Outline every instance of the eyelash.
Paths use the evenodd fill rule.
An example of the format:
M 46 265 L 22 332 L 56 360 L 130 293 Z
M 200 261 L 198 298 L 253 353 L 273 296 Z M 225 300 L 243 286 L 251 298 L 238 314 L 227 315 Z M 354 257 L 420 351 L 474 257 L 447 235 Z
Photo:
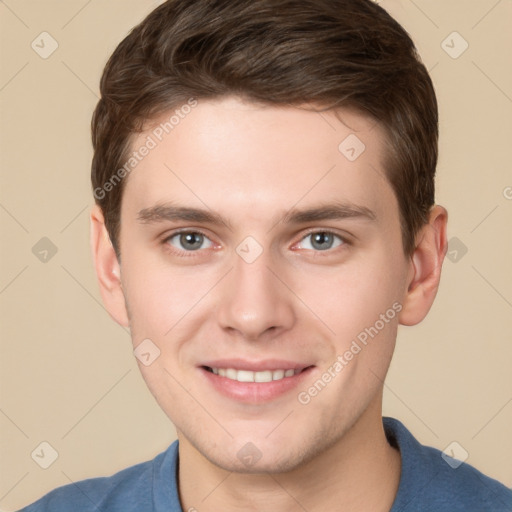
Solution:
M 186 234 L 200 234 L 211 242 L 214 243 L 206 233 L 198 229 L 197 230 L 183 229 L 185 230 L 176 231 L 167 236 L 162 240 L 162 244 L 171 252 L 179 257 L 194 257 L 198 253 L 206 249 L 200 249 L 193 251 L 179 250 L 169 244 L 170 240 L 179 235 Z M 307 237 L 318 233 L 331 235 L 340 240 L 341 244 L 333 248 L 324 250 L 325 251 L 310 249 L 305 249 L 305 250 L 314 252 L 316 257 L 323 257 L 332 255 L 335 251 L 351 245 L 349 240 L 345 237 L 333 231 L 327 230 L 315 229 L 304 234 L 297 243 L 293 244 L 294 245 L 301 242 Z

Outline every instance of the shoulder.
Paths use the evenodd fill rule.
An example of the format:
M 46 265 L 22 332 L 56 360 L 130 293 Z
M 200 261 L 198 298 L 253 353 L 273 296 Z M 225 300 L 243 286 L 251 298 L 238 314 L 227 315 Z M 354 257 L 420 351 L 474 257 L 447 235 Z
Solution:
M 400 512 L 429 510 L 457 512 L 489 511 L 498 512 L 512 512 L 512 491 L 496 480 L 489 478 L 471 465 L 446 456 L 438 449 L 422 445 L 418 442 L 402 423 L 392 418 L 383 418 L 387 438 L 399 447 L 402 460 L 402 468 L 399 489 L 391 512 Z
M 111 512 L 126 512 L 142 510 L 152 510 L 153 498 L 155 482 L 160 480 L 162 469 L 165 465 L 169 470 L 175 467 L 177 454 L 177 442 L 173 442 L 169 448 L 150 461 L 144 462 L 125 469 L 109 477 L 94 478 L 80 481 L 57 488 L 36 502 L 24 508 L 20 512 L 67 512 L 71 509 L 75 512 L 96 512 L 100 510 L 107 510 Z

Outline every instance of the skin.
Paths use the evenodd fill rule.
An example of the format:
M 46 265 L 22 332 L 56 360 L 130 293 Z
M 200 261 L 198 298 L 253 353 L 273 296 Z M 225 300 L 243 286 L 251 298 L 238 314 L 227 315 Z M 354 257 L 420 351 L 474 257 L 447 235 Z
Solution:
M 384 136 L 378 124 L 354 111 L 317 113 L 303 108 L 254 105 L 233 97 L 200 102 L 138 165 L 127 179 L 121 208 L 120 262 L 111 245 L 100 208 L 94 207 L 91 216 L 91 240 L 102 296 L 109 313 L 119 324 L 130 327 L 134 347 L 149 337 L 161 353 L 150 366 L 139 365 L 146 384 L 179 432 L 179 492 L 184 510 L 309 510 L 389 511 L 397 490 L 400 472 L 400 454 L 387 443 L 382 424 L 382 386 L 393 352 L 399 323 L 413 326 L 425 317 L 436 295 L 446 246 L 446 209 L 433 207 L 428 222 L 417 235 L 415 253 L 407 257 L 403 251 L 397 200 L 382 168 Z M 215 390 L 199 367 L 207 361 L 233 357 L 253 361 L 284 359 L 313 365 L 299 387 L 267 401 L 232 399 Z M 373 325 L 394 303 L 401 309 L 307 405 L 299 402 L 297 393 L 308 390 L 365 329 Z M 314 208 L 335 202 L 372 211 L 373 219 L 363 215 L 290 224 L 283 220 L 289 211 Z M 214 212 L 224 217 L 226 224 L 149 217 L 141 222 L 141 212 L 170 203 Z M 337 148 L 348 135 L 356 133 L 366 150 L 352 163 Z M 250 235 L 263 251 L 252 263 L 246 262 L 235 249 Z M 194 251 L 176 233 L 177 228 L 204 234 Z M 248 466 L 237 454 L 249 442 L 262 457 Z M 315 245 L 311 231 L 335 234 L 322 245 Z M 151 127 L 132 142 L 138 148 L 151 132 Z

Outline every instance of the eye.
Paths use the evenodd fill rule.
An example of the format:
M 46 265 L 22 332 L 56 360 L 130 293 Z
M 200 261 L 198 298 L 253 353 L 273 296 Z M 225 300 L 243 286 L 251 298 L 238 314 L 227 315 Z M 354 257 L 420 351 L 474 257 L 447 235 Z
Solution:
M 339 236 L 331 232 L 327 231 L 318 231 L 310 233 L 302 239 L 299 245 L 302 244 L 304 249 L 320 251 L 325 251 L 340 246 L 346 242 Z M 303 243 L 309 239 L 311 241 Z
M 197 251 L 200 249 L 212 248 L 213 244 L 205 235 L 199 232 L 191 231 L 184 231 L 172 235 L 165 240 L 165 242 L 179 250 L 189 252 Z M 203 246 L 206 242 L 207 246 Z

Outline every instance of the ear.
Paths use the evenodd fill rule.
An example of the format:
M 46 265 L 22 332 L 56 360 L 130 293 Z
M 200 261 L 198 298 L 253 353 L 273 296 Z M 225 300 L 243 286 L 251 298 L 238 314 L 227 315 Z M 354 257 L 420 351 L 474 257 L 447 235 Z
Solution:
M 96 204 L 91 212 L 90 240 L 94 263 L 103 302 L 108 312 L 115 321 L 121 325 L 127 327 L 129 326 L 129 320 L 124 296 L 122 288 L 120 272 L 120 265 L 105 225 L 104 218 L 101 208 Z
M 422 321 L 430 309 L 438 291 L 442 265 L 447 249 L 447 241 L 446 230 L 448 213 L 442 206 L 435 206 L 431 211 L 428 223 L 421 229 L 416 238 L 416 247 L 411 258 L 411 267 L 408 288 L 403 303 L 403 307 L 399 317 L 399 322 L 404 325 L 414 325 Z

